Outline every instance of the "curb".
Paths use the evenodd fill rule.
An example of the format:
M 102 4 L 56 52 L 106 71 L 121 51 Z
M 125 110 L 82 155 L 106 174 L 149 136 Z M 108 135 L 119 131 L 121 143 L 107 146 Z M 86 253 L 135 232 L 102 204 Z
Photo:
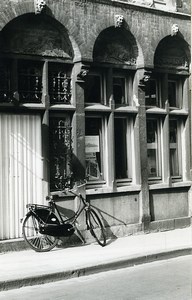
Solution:
M 117 269 L 130 267 L 147 263 L 174 258 L 179 256 L 190 255 L 192 254 L 192 248 L 182 248 L 184 249 L 179 249 L 162 252 L 135 257 L 127 258 L 128 259 L 118 260 L 113 262 L 109 262 L 105 264 L 101 264 L 93 266 L 89 266 L 84 268 L 80 268 L 72 270 L 41 275 L 6 281 L 0 281 L 0 291 L 4 291 L 23 287 L 28 286 L 38 285 L 52 282 L 85 276 L 98 273 Z

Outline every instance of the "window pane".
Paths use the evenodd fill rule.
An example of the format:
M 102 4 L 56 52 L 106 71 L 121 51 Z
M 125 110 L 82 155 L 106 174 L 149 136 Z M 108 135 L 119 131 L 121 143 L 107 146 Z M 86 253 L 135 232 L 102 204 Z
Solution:
M 169 106 L 172 107 L 177 107 L 176 94 L 176 82 L 170 81 L 168 83 L 168 94 Z
M 53 104 L 62 104 L 62 103 L 66 104 L 70 103 L 71 99 L 71 69 L 65 65 L 63 64 L 55 64 L 51 63 L 53 64 L 49 64 L 49 90 L 50 102 Z
M 156 81 L 154 80 L 150 80 L 148 84 L 146 86 L 145 97 L 146 101 L 146 105 L 149 106 L 156 106 L 158 105 L 157 101 L 156 90 Z
M 157 120 L 154 120 L 150 119 L 152 120 L 147 120 L 147 146 L 148 166 L 148 176 L 151 177 L 157 177 L 161 176 L 160 163 L 160 156 L 159 151 L 160 145 L 158 145 L 159 141 L 158 132 Z
M 50 135 L 49 139 L 50 141 L 50 182 L 51 190 L 59 190 L 63 189 L 70 180 L 71 176 L 71 154 L 72 150 L 71 143 L 71 127 L 69 123 L 69 118 L 59 118 L 55 117 L 50 119 Z
M 0 63 L 0 102 L 9 102 L 10 100 L 10 95 L 11 97 L 10 90 L 10 63 L 7 61 L 5 61 Z
M 42 92 L 42 64 L 41 62 L 29 61 L 19 61 L 18 69 L 19 71 L 18 85 L 20 100 L 21 102 L 26 103 L 28 102 L 35 103 L 41 102 Z
M 86 175 L 88 178 L 88 180 L 99 180 L 103 179 L 102 168 L 102 122 L 101 118 L 86 118 L 85 129 L 85 144 L 86 166 Z
M 128 157 L 127 140 L 128 136 L 127 119 L 119 118 L 115 118 L 115 125 L 114 123 L 115 129 L 115 163 L 116 179 L 119 179 L 128 178 Z
M 178 138 L 177 121 L 175 120 L 171 120 L 170 122 L 169 133 L 170 151 L 170 172 L 171 176 L 179 176 L 179 164 L 178 147 Z
M 113 78 L 113 95 L 115 103 L 116 104 L 124 104 L 125 102 L 125 78 L 119 78 L 115 77 L 117 78 Z
M 85 102 L 92 103 L 98 103 L 102 102 L 101 99 L 102 99 L 101 94 L 101 77 L 98 75 L 88 75 L 88 76 L 85 83 Z

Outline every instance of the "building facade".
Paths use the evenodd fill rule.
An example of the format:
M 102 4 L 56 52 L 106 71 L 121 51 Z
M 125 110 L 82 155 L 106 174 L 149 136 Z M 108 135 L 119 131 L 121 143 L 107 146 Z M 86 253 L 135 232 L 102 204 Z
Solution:
M 190 66 L 191 62 L 190 43 L 190 15 L 191 9 L 189 0 L 60 0 L 56 1 L 20 0 L 6 0 L 1 4 L 0 13 L 0 178 L 0 240 L 22 237 L 20 220 L 26 212 L 26 203 L 35 203 L 44 204 L 46 194 L 61 190 L 70 180 L 74 183 L 86 178 L 87 182 L 84 192 L 87 198 L 98 211 L 102 218 L 108 238 L 140 233 L 169 230 L 191 226 L 192 201 L 191 196 L 191 135 Z M 69 215 L 77 204 L 73 197 L 61 195 L 59 202 L 64 215 Z M 86 229 L 82 223 L 83 233 L 88 240 Z

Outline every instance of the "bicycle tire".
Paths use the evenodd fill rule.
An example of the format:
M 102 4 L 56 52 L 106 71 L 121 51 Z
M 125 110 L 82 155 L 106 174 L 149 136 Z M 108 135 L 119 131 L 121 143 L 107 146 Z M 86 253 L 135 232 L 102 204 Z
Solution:
M 94 237 L 98 244 L 102 246 L 103 248 L 106 244 L 106 238 L 104 230 L 104 228 L 100 219 L 96 212 L 92 209 L 90 209 L 87 211 L 88 229 L 89 229 L 92 236 Z
M 25 218 L 23 222 L 22 230 L 24 239 L 29 246 L 34 250 L 37 252 L 46 252 L 51 250 L 56 246 L 58 242 L 58 238 L 53 236 L 41 234 L 40 231 L 40 226 L 39 222 L 37 218 L 33 213 L 29 213 Z M 54 217 L 57 223 L 59 222 L 56 216 L 52 213 L 51 214 L 51 218 L 53 218 Z

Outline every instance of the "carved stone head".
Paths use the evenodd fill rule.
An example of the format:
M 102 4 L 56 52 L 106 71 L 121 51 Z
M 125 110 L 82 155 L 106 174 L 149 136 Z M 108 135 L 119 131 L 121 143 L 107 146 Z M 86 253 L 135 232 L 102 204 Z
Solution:
M 179 26 L 177 24 L 173 24 L 171 30 L 171 34 L 172 36 L 177 35 L 177 34 L 179 30 Z
M 115 27 L 121 27 L 123 23 L 124 18 L 123 15 L 115 15 Z
M 37 14 L 41 13 L 43 9 L 44 9 L 46 5 L 46 1 L 44 0 L 34 0 L 35 9 L 35 13 Z

